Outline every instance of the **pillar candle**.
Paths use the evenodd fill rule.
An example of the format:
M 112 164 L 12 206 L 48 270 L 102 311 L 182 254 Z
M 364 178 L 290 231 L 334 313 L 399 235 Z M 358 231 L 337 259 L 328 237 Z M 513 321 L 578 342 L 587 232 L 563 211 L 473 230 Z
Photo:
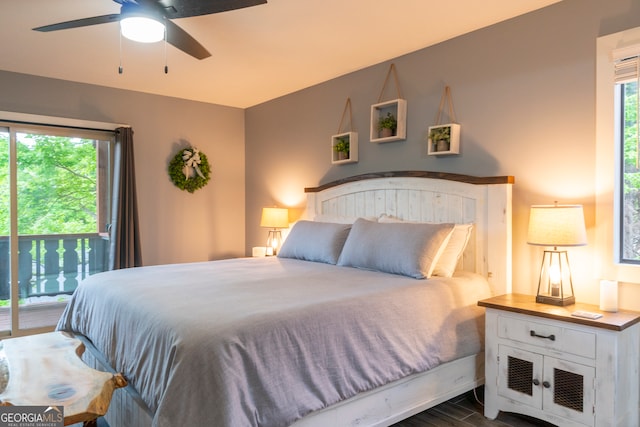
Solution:
M 616 312 L 618 309 L 618 282 L 611 280 L 600 280 L 600 310 L 605 311 L 612 312 Z
M 253 257 L 264 257 L 266 254 L 266 248 L 263 246 L 259 246 L 261 247 L 253 247 L 252 249 L 252 253 Z

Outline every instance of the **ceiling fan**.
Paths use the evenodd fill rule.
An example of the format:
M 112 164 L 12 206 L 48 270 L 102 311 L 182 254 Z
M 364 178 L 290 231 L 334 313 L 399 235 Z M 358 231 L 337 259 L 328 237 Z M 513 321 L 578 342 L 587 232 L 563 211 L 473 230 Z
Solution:
M 120 13 L 85 18 L 32 28 L 36 31 L 47 32 L 89 26 L 121 21 L 122 33 L 125 37 L 129 37 L 125 32 L 123 24 L 127 19 L 134 18 L 153 21 L 161 32 L 161 37 L 153 40 L 136 40 L 140 41 L 158 41 L 165 38 L 168 43 L 188 54 L 198 59 L 203 59 L 212 55 L 201 44 L 180 27 L 171 21 L 173 19 L 205 15 L 228 11 L 267 3 L 267 0 L 112 0 L 121 5 Z

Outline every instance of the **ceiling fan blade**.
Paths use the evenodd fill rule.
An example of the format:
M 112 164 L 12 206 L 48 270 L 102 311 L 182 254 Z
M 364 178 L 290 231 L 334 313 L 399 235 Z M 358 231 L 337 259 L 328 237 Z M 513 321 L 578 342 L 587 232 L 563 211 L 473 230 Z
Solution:
M 33 28 L 33 30 L 43 32 L 47 32 L 68 29 L 89 26 L 108 23 L 120 21 L 121 14 L 108 14 L 110 15 L 105 15 L 69 21 Z
M 205 15 L 212 14 L 254 6 L 267 3 L 267 0 L 150 0 L 157 2 L 160 6 L 164 8 L 166 17 L 171 19 Z M 141 0 L 139 2 L 148 2 L 149 0 Z
M 185 31 L 170 20 L 165 20 L 166 28 L 167 42 L 188 54 L 200 60 L 211 56 L 211 54 L 197 41 Z

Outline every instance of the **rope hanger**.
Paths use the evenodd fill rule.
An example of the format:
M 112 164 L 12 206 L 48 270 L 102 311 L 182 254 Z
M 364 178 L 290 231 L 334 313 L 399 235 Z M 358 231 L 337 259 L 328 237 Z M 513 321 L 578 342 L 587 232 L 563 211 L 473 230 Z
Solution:
M 337 133 L 338 134 L 342 133 L 341 131 L 346 112 L 347 112 L 348 109 L 349 115 L 349 125 L 350 125 L 349 129 L 353 129 L 352 115 L 351 102 L 349 97 L 348 97 L 344 108 L 340 122 Z
M 394 62 L 390 66 L 387 74 L 381 91 L 377 102 L 380 103 L 390 76 L 392 72 L 393 74 L 394 80 L 396 88 L 397 94 L 397 98 L 401 100 L 402 96 L 397 73 Z
M 440 102 L 438 111 L 435 122 L 435 126 L 441 124 L 441 118 L 446 104 L 448 104 L 449 110 L 449 118 L 452 123 L 456 123 L 456 120 L 451 93 L 451 90 L 449 86 L 445 86 Z

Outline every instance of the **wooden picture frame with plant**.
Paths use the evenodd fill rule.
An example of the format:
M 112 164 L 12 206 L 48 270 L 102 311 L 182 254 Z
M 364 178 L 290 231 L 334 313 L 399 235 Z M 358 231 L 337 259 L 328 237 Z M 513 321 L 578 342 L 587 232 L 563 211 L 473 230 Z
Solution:
M 447 124 L 443 124 L 431 126 L 428 129 L 427 133 L 428 155 L 454 155 L 459 154 L 460 146 L 460 125 L 456 123 L 449 123 Z
M 358 161 L 358 137 L 357 132 L 350 131 L 333 135 L 331 138 L 331 162 L 334 164 L 353 163 Z

